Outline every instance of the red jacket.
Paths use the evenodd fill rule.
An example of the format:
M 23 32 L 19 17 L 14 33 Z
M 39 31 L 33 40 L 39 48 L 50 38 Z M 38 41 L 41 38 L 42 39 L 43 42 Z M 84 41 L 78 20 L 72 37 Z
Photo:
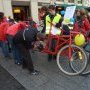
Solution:
M 1 19 L 0 24 L 6 22 L 7 22 L 7 18 L 4 16 L 2 20 Z
M 6 33 L 7 29 L 9 26 L 10 25 L 6 22 L 2 23 L 0 25 L 0 39 L 1 41 L 5 41 L 6 39 Z
M 89 29 L 90 31 L 90 24 L 88 19 L 86 18 L 84 18 L 82 22 L 82 26 L 81 24 L 79 28 L 78 23 L 79 22 L 75 22 L 74 27 L 75 32 L 76 31 L 80 31 L 80 29 L 84 31 L 83 32 L 85 35 Z
M 90 24 L 88 19 L 86 18 L 83 19 L 84 26 L 83 26 L 86 31 L 90 30 Z
M 20 23 L 14 24 L 8 28 L 6 34 L 13 36 L 20 30 L 24 29 L 26 25 L 25 23 L 21 22 Z

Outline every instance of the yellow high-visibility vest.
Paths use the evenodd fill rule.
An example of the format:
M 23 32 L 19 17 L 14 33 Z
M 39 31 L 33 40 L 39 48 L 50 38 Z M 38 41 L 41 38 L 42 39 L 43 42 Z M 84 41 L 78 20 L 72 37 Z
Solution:
M 50 29 L 52 29 L 53 26 L 51 27 L 51 23 L 53 24 L 59 23 L 60 20 L 61 18 L 61 15 L 60 14 L 56 14 L 56 16 L 54 18 L 53 21 L 51 21 L 51 19 L 50 18 L 49 15 L 46 16 L 46 31 L 45 31 L 45 34 L 49 34 L 50 33 Z M 56 35 L 60 35 L 61 31 L 58 27 L 56 32 Z M 50 22 L 52 22 L 50 23 Z

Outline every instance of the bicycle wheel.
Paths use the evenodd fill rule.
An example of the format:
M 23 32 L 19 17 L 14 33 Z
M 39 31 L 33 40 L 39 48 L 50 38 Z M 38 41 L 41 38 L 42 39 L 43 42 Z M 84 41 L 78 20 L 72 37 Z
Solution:
M 88 62 L 86 68 L 85 69 L 80 75 L 84 76 L 90 74 L 90 63 L 89 58 L 90 60 L 90 54 L 87 52 L 86 51 L 87 57 L 88 60 L 86 61 Z M 71 65 L 72 69 L 77 72 L 77 70 L 73 67 L 72 63 Z
M 87 62 L 87 58 L 86 54 L 83 49 L 75 45 L 70 45 L 72 46 L 67 45 L 65 46 L 59 50 L 58 54 L 57 55 L 57 64 L 60 70 L 64 73 L 68 75 L 77 75 L 84 71 L 85 67 L 86 69 Z M 69 47 L 71 47 L 71 58 L 69 58 Z M 80 53 L 82 57 L 81 59 L 80 56 L 78 54 L 79 51 Z

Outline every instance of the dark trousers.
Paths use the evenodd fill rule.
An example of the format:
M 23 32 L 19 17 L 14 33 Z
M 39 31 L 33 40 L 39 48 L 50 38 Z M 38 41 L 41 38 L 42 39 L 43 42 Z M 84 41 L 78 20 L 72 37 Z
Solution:
M 9 43 L 9 47 L 11 48 L 14 59 L 16 64 L 18 63 L 22 63 L 22 57 L 19 50 L 15 44 L 13 42 L 13 36 L 9 35 L 7 35 L 7 39 Z
M 56 39 L 53 38 L 51 41 L 51 44 L 50 42 L 49 47 L 50 51 L 54 52 L 55 50 L 56 43 Z M 56 55 L 48 54 L 48 61 L 53 59 L 53 57 L 56 58 Z
M 0 47 L 1 45 L 2 52 L 4 55 L 4 57 L 9 57 L 10 56 L 9 53 L 8 44 L 6 40 L 6 42 L 4 41 L 0 41 Z
M 23 58 L 23 59 L 22 63 L 23 67 L 27 68 L 31 73 L 34 69 L 34 68 L 32 60 L 31 55 L 29 51 L 29 49 L 28 49 L 22 44 L 17 44 L 16 46 L 18 47 L 20 51 Z

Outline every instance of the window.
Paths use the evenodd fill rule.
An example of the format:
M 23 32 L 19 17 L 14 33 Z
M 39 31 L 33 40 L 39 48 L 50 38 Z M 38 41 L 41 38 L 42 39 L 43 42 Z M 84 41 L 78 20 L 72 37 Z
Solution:
M 78 4 L 82 4 L 82 0 L 78 0 L 77 2 Z
M 57 1 L 64 2 L 64 0 L 55 0 Z
M 74 3 L 74 0 L 68 0 L 69 3 Z

